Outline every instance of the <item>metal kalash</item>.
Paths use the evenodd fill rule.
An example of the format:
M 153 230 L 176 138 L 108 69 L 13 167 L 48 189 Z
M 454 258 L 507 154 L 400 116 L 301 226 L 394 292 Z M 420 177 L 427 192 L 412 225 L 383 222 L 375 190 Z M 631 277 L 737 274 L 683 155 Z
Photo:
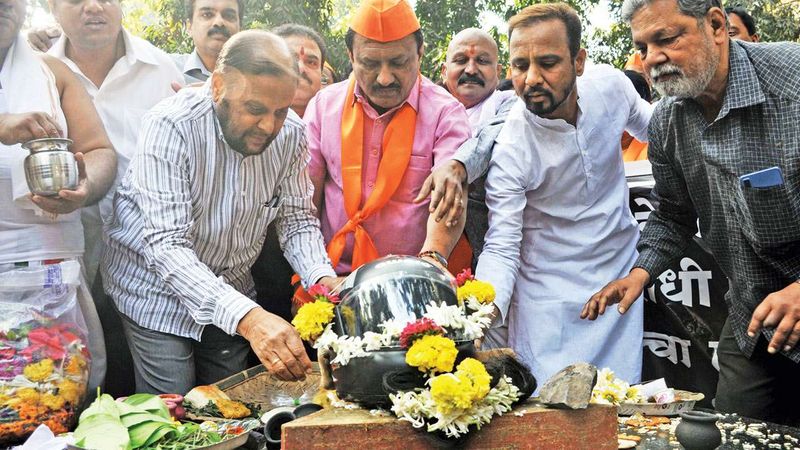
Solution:
M 341 300 L 335 309 L 334 329 L 338 335 L 363 337 L 364 333 L 369 331 L 381 333 L 380 325 L 387 320 L 397 320 L 404 324 L 416 321 L 425 314 L 425 307 L 433 301 L 439 304 L 458 305 L 455 279 L 435 265 L 425 260 L 408 256 L 387 256 L 366 264 L 353 273 L 344 281 L 340 296 Z M 352 358 L 346 366 L 333 366 L 333 378 L 338 397 L 344 400 L 357 402 L 365 406 L 390 406 L 389 394 L 424 386 L 425 379 L 419 369 L 407 365 L 405 361 L 406 349 L 400 347 L 399 342 L 394 342 L 390 345 L 372 352 L 366 357 Z M 454 340 L 459 351 L 456 364 L 465 358 L 475 356 L 474 342 L 460 335 L 448 335 Z

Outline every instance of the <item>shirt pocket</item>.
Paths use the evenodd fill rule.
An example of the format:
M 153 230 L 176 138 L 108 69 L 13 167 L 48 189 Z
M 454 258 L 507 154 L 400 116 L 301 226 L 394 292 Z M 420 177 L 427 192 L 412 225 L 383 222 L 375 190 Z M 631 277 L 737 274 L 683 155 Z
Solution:
M 263 245 L 268 231 L 269 226 L 278 216 L 282 203 L 282 199 L 276 203 L 272 201 L 262 202 L 259 208 L 256 212 L 254 220 L 255 220 L 254 236 L 258 236 L 256 243 L 259 247 Z
M 786 183 L 782 185 L 763 188 L 744 187 L 737 183 L 735 208 L 743 233 L 750 243 L 756 247 L 772 247 L 794 241 L 800 240 L 800 211 L 798 211 L 797 199 L 793 202 L 789 194 Z
M 413 203 L 413 199 L 417 196 L 425 180 L 431 173 L 432 165 L 432 161 L 431 157 L 423 155 L 414 155 L 412 154 L 405 172 L 401 181 L 397 189 L 392 197 L 392 200 L 404 203 Z

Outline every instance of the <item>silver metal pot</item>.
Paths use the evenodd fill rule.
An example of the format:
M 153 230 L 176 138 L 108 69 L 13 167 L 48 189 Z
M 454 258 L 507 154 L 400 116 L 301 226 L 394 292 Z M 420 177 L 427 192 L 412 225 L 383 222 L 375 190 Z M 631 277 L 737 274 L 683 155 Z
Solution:
M 21 146 L 32 153 L 26 157 L 24 161 L 25 176 L 30 191 L 34 194 L 44 196 L 56 196 L 61 189 L 72 190 L 78 186 L 79 181 L 77 164 L 74 155 L 68 148 L 72 144 L 72 140 L 64 138 L 45 138 L 28 141 Z

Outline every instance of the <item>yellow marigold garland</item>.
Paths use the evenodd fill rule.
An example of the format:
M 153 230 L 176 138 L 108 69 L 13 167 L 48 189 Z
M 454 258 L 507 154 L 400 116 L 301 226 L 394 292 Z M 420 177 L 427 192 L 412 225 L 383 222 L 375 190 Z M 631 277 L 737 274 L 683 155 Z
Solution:
M 313 340 L 320 336 L 324 330 L 325 326 L 333 320 L 335 304 L 324 301 L 316 301 L 304 304 L 298 311 L 292 322 L 292 324 L 296 329 L 303 340 Z
M 458 378 L 464 381 L 469 381 L 469 385 L 468 389 L 471 395 L 472 401 L 478 401 L 484 398 L 490 392 L 491 377 L 482 363 L 476 359 L 472 358 L 467 358 L 457 366 L 455 374 Z
M 52 359 L 47 358 L 35 363 L 27 365 L 23 370 L 24 377 L 33 382 L 41 382 L 46 380 L 54 371 L 54 364 Z
M 416 367 L 422 372 L 431 372 L 433 373 L 450 372 L 453 368 L 458 351 L 453 340 L 442 336 L 434 335 L 427 335 L 415 340 L 406 353 L 406 363 L 411 366 Z
M 471 395 L 464 387 L 463 381 L 457 375 L 450 373 L 446 373 L 432 378 L 430 384 L 431 397 L 436 404 L 436 408 L 443 414 L 448 415 L 456 411 L 466 410 L 472 406 L 473 402 Z
M 472 408 L 475 404 L 483 399 L 490 391 L 491 377 L 481 362 L 472 358 L 467 358 L 458 365 L 457 370 L 453 373 L 445 373 L 430 380 L 431 398 L 435 401 L 437 410 L 445 416 L 456 412 L 461 413 Z
M 463 303 L 467 299 L 471 297 L 475 298 L 480 304 L 487 304 L 493 302 L 495 298 L 495 291 L 492 285 L 489 283 L 478 280 L 466 280 L 462 286 L 458 287 L 457 292 L 457 296 L 459 303 Z

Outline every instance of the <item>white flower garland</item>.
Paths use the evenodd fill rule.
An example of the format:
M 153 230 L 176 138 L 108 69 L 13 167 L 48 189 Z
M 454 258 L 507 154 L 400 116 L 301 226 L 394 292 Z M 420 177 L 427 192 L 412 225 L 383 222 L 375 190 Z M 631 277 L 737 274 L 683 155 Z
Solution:
M 371 332 L 365 332 L 363 337 L 345 336 L 338 336 L 332 329 L 332 324 L 328 324 L 322 334 L 315 342 L 313 347 L 318 350 L 328 350 L 333 352 L 335 356 L 331 363 L 341 366 L 347 365 L 351 359 L 368 356 L 370 351 L 376 351 L 383 347 L 389 346 L 397 341 L 406 324 L 394 319 L 390 319 L 380 324 L 381 333 Z M 475 297 L 470 297 L 461 305 L 448 305 L 443 302 L 437 306 L 434 301 L 427 305 L 424 317 L 431 319 L 439 326 L 453 330 L 463 330 L 464 339 L 473 340 L 482 337 L 485 329 L 490 326 L 494 308 L 493 304 L 481 304 Z M 473 312 L 467 314 L 467 309 Z
M 391 409 L 397 417 L 410 423 L 415 428 L 421 428 L 427 425 L 427 432 L 442 431 L 449 437 L 458 437 L 469 432 L 469 426 L 474 425 L 478 429 L 490 422 L 493 415 L 501 415 L 511 410 L 512 403 L 518 399 L 520 395 L 519 389 L 512 384 L 512 380 L 507 376 L 503 376 L 484 398 L 468 411 L 455 414 L 442 414 L 436 407 L 429 389 L 418 389 L 414 391 L 401 392 L 389 396 L 393 405 Z

